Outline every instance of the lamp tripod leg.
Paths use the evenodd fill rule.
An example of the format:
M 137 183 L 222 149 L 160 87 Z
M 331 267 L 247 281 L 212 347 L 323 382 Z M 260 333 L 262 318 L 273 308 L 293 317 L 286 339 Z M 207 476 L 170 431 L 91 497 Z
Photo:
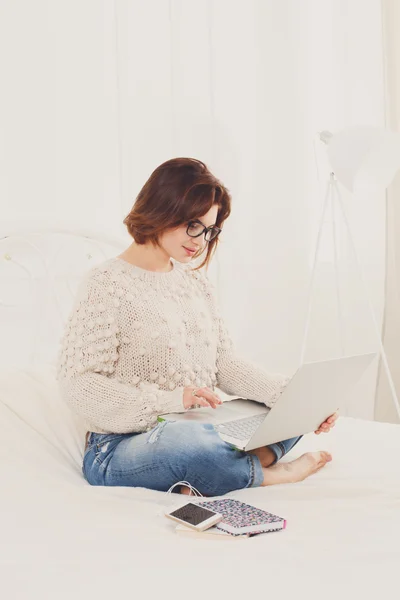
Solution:
M 340 347 L 342 356 L 345 356 L 345 341 L 344 324 L 340 292 L 340 283 L 338 261 L 337 234 L 336 224 L 335 219 L 335 200 L 333 192 L 331 198 L 332 231 L 333 240 L 334 258 L 335 283 L 336 291 L 337 306 L 339 329 L 340 343 Z
M 354 242 L 351 230 L 343 204 L 337 183 L 335 181 L 334 189 L 346 226 L 352 249 L 356 262 L 360 279 L 362 283 L 369 307 L 379 345 L 381 358 L 387 375 L 390 388 L 397 413 L 400 420 L 400 406 L 399 401 L 389 367 L 385 350 L 382 341 L 381 336 L 368 290 L 365 280 L 362 267 L 358 258 L 358 254 Z

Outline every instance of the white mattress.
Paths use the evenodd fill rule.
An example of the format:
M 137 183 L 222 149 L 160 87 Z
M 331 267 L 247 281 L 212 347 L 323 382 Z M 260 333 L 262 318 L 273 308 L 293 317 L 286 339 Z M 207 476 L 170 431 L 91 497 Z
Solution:
M 1 596 L 7 599 L 53 599 L 165 597 L 214 598 L 237 598 L 252 595 L 268 599 L 329 598 L 353 599 L 400 596 L 398 572 L 400 565 L 400 426 L 341 418 L 331 434 L 305 436 L 285 460 L 290 460 L 309 450 L 326 449 L 333 453 L 333 461 L 325 469 L 301 483 L 238 491 L 230 495 L 285 517 L 288 523 L 286 531 L 233 541 L 184 538 L 174 533 L 174 525 L 162 515 L 162 509 L 181 501 L 181 497 L 142 489 L 90 487 L 84 480 L 81 471 L 84 430 L 60 400 L 53 369 L 44 367 L 28 371 L 9 371 L 0 373 L 0 466 L 1 470 L 0 525 Z

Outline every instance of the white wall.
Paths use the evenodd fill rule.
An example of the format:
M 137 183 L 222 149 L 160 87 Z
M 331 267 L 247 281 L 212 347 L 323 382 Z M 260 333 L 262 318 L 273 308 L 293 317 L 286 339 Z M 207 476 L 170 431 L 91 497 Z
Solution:
M 174 156 L 193 156 L 204 160 L 233 193 L 233 213 L 227 225 L 212 276 L 218 279 L 220 300 L 235 340 L 243 353 L 270 369 L 290 373 L 298 367 L 306 308 L 307 289 L 325 176 L 322 147 L 314 147 L 315 133 L 322 129 L 337 129 L 354 124 L 382 125 L 384 121 L 380 0 L 147 0 L 58 0 L 48 1 L 4 0 L 0 1 L 0 70 L 2 74 L 0 101 L 0 199 L 3 231 L 9 221 L 71 224 L 125 236 L 122 221 L 144 181 L 159 163 Z M 384 245 L 384 203 L 374 198 L 368 204 L 347 203 L 379 321 L 383 307 Z M 324 241 L 325 262 L 320 266 L 307 357 L 310 361 L 338 354 L 329 244 Z M 367 315 L 359 309 L 360 289 L 354 286 L 350 263 L 347 289 L 348 352 L 369 350 L 373 341 Z M 350 414 L 372 419 L 375 375 L 372 370 L 354 397 Z M 317 180 L 314 150 L 319 164 L 321 182 Z M 347 250 L 343 250 L 344 267 L 348 264 Z
M 400 394 L 400 375 L 399 360 L 400 320 L 399 307 L 400 295 L 399 244 L 400 216 L 399 206 L 400 188 L 400 172 L 398 172 L 387 192 L 387 237 L 386 241 L 387 255 L 383 341 L 389 367 L 398 398 Z M 387 127 L 400 132 L 400 42 L 398 33 L 400 25 L 400 4 L 395 0 L 383 0 L 383 29 L 385 53 L 386 115 Z M 399 416 L 393 396 L 388 377 L 383 361 L 381 361 L 378 382 L 375 406 L 375 419 L 379 421 L 399 423 Z

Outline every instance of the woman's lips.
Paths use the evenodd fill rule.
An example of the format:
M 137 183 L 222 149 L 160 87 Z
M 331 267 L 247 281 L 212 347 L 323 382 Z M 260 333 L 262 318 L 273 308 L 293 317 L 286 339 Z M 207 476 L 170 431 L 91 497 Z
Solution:
M 183 247 L 187 253 L 189 255 L 193 255 L 196 251 L 195 249 L 191 249 L 187 248 L 184 246 Z

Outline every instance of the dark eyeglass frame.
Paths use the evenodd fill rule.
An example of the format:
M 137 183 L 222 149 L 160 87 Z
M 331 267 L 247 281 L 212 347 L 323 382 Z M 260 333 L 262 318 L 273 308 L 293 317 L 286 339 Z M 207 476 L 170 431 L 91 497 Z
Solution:
M 199 237 L 205 234 L 205 241 L 209 242 L 217 238 L 220 233 L 221 233 L 222 229 L 214 225 L 209 227 L 205 227 L 201 221 L 197 220 L 193 220 L 189 221 L 187 227 L 186 232 L 189 236 L 194 238 Z M 193 235 L 189 233 L 189 228 L 194 224 L 199 224 L 203 226 L 203 230 L 199 233 L 195 235 Z M 208 232 L 212 232 L 214 231 L 218 232 L 211 239 L 207 239 L 208 233 Z

